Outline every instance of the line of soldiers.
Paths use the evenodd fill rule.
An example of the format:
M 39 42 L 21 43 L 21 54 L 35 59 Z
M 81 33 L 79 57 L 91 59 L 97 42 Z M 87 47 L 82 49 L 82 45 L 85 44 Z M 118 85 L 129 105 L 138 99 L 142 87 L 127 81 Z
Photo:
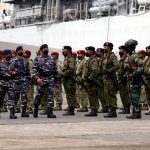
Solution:
M 26 111 L 29 106 L 29 112 L 33 112 L 33 117 L 38 117 L 39 106 L 43 103 L 45 106 L 44 114 L 47 114 L 47 118 L 57 118 L 53 113 L 54 110 L 62 110 L 62 104 L 63 100 L 62 95 L 62 84 L 66 94 L 67 105 L 66 112 L 62 115 L 66 116 L 75 115 L 75 108 L 81 104 L 81 108 L 76 111 L 81 112 L 88 112 L 85 116 L 90 117 L 97 116 L 97 113 L 107 113 L 103 116 L 107 118 L 113 117 L 117 117 L 116 108 L 117 110 L 117 102 L 116 93 L 119 91 L 124 110 L 118 113 L 123 114 L 130 114 L 130 108 L 132 105 L 132 111 L 130 116 L 126 117 L 130 119 L 136 119 L 141 118 L 141 112 L 142 108 L 141 99 L 141 87 L 144 86 L 144 92 L 149 106 L 150 104 L 150 46 L 146 46 L 146 51 L 134 52 L 138 43 L 136 40 L 130 39 L 123 45 L 119 47 L 120 61 L 113 51 L 113 44 L 109 42 L 104 43 L 103 48 L 98 48 L 97 50 L 92 46 L 86 47 L 85 50 L 79 50 L 76 54 L 72 52 L 72 48 L 69 46 L 63 46 L 62 53 L 65 59 L 62 65 L 59 59 L 59 52 L 52 52 L 50 57 L 48 53 L 49 53 L 48 45 L 46 44 L 41 45 L 38 55 L 33 61 L 30 61 L 31 51 L 25 51 L 24 53 L 22 46 L 16 47 L 16 56 L 12 58 L 12 52 L 9 50 L 3 50 L 3 58 L 0 63 L 0 107 L 2 109 L 4 97 L 7 92 L 8 100 L 8 106 L 10 110 L 10 119 L 16 119 L 15 112 L 15 108 L 21 94 L 21 104 L 22 110 L 21 117 L 29 117 L 29 113 Z M 36 95 L 33 103 L 34 91 L 34 85 L 36 85 Z M 56 107 L 54 107 L 54 97 L 56 101 Z M 145 114 L 150 116 L 150 111 Z M 90 113 L 88 110 L 88 105 L 90 108 Z M 45 103 L 43 99 L 46 99 Z M 101 109 L 99 110 L 101 104 Z M 142 56 L 146 55 L 146 57 Z

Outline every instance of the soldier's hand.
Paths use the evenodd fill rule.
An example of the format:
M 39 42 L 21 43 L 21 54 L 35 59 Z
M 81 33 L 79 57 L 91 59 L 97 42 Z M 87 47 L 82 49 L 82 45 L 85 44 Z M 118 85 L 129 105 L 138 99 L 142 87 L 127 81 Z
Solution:
M 42 84 L 43 82 L 43 80 L 39 78 L 38 80 L 37 78 L 37 84 Z

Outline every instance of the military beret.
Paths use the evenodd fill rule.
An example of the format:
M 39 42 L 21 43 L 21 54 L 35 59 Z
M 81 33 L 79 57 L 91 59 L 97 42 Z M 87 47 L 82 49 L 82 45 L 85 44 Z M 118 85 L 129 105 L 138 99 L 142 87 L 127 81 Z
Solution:
M 97 48 L 97 52 L 103 52 L 104 54 L 105 50 L 106 49 L 101 48 Z
M 77 54 L 85 54 L 85 50 L 79 50 L 78 49 Z
M 0 50 L 0 54 L 3 54 L 3 50 Z
M 77 54 L 74 50 L 72 53 L 73 56 L 77 56 Z
M 113 48 L 113 44 L 109 42 L 105 42 L 103 45 L 103 46 L 107 46 L 111 48 Z
M 23 50 L 23 47 L 22 46 L 18 46 L 16 49 L 16 52 L 20 51 L 18 50 Z
M 52 52 L 51 55 L 59 55 L 59 53 L 57 52 Z
M 147 46 L 146 49 L 150 49 L 150 46 Z
M 125 45 L 121 45 L 120 47 L 119 45 L 119 49 L 121 49 L 126 50 L 126 46 Z
M 48 45 L 47 44 L 43 44 L 40 46 L 40 50 L 43 50 L 44 48 L 48 48 Z
M 137 53 L 141 54 L 145 54 L 145 50 L 141 50 Z
M 16 54 L 16 51 L 15 50 L 11 50 L 12 54 Z
M 11 50 L 7 49 L 6 48 L 3 52 L 4 56 L 5 55 L 11 54 Z
M 138 42 L 137 41 L 133 39 L 129 39 L 129 40 L 125 42 L 125 46 L 135 45 L 136 47 L 138 44 Z
M 89 46 L 84 49 L 87 50 L 95 51 L 95 47 L 91 46 Z
M 66 49 L 72 51 L 72 47 L 70 46 L 63 46 L 62 50 L 63 48 L 63 50 Z
M 25 50 L 26 55 L 27 54 L 31 54 L 31 51 L 29 50 Z

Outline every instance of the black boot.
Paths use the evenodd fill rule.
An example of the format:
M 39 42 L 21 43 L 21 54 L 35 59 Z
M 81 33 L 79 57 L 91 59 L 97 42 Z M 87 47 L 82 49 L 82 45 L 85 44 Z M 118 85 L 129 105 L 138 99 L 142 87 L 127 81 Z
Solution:
M 101 107 L 103 108 L 99 111 L 97 112 L 100 113 L 108 113 L 109 111 L 108 106 L 103 106 L 105 107 Z
M 106 118 L 112 118 L 117 117 L 116 108 L 111 108 L 109 113 L 104 116 Z
M 38 106 L 35 106 L 34 108 L 33 117 L 36 118 L 38 117 Z
M 97 110 L 90 110 L 92 111 L 87 114 L 84 115 L 87 117 L 92 117 L 97 116 Z
M 130 114 L 130 108 L 123 108 L 125 109 L 120 112 L 117 113 L 119 114 Z
M 148 112 L 146 112 L 145 115 L 150 115 L 150 111 Z
M 10 119 L 17 119 L 17 116 L 15 116 L 15 109 L 11 108 L 10 111 Z
M 22 107 L 22 110 L 21 117 L 29 117 L 29 115 L 30 114 L 26 113 L 26 107 Z
M 75 115 L 74 110 L 74 108 L 72 107 L 70 108 L 69 109 L 66 113 L 62 114 L 65 116 L 70 116 Z
M 47 111 L 47 118 L 56 118 L 56 115 L 53 114 L 53 108 L 48 108 Z
M 129 116 L 126 116 L 126 118 L 131 119 L 141 119 L 141 114 L 137 115 L 133 115 L 133 114 Z

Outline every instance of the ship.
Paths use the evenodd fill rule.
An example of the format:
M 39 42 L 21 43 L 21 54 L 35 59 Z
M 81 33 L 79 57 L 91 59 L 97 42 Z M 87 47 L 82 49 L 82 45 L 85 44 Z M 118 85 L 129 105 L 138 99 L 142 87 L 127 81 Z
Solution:
M 104 42 L 108 41 L 114 43 L 114 51 L 118 53 L 118 47 L 123 44 L 129 39 L 134 39 L 138 41 L 137 50 L 144 49 L 148 45 L 150 45 L 150 4 L 150 0 L 31 0 L 1 0 L 2 3 L 13 4 L 13 13 L 9 16 L 4 14 L 3 18 L 0 22 L 0 41 L 14 44 L 25 45 L 30 45 L 38 47 L 43 43 L 47 43 L 51 49 L 55 49 L 60 50 L 64 45 L 68 45 L 72 46 L 73 50 L 83 49 L 87 46 L 93 46 L 97 48 L 102 47 Z

